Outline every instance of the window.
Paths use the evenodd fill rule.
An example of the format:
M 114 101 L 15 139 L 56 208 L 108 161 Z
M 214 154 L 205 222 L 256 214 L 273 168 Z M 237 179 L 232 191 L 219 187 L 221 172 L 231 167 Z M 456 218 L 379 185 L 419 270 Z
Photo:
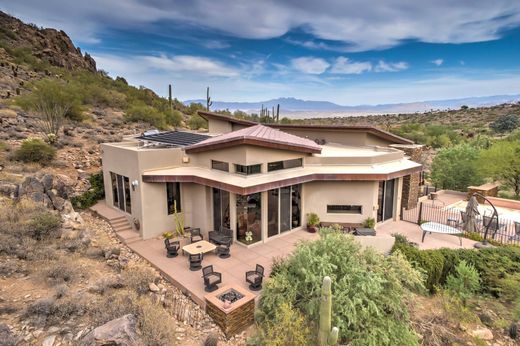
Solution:
M 246 166 L 237 164 L 235 164 L 235 172 L 239 174 L 248 175 L 256 174 L 261 173 L 261 164 L 250 165 Z
M 127 213 L 131 213 L 131 206 L 130 187 L 129 177 L 124 177 L 124 185 L 125 203 L 125 209 Z
M 118 208 L 131 214 L 131 204 L 130 183 L 129 178 L 121 175 L 110 172 L 110 174 L 112 189 L 113 205 Z
M 182 211 L 181 206 L 181 200 L 180 183 L 178 182 L 168 182 L 166 183 L 167 195 L 167 207 L 168 215 L 173 214 L 175 211 L 180 212 Z
M 213 160 L 212 159 L 211 164 L 212 169 L 219 170 L 227 172 L 229 172 L 229 164 L 230 163 Z
M 117 207 L 119 207 L 118 195 L 117 184 L 117 176 L 115 173 L 111 172 L 110 173 L 112 187 L 113 205 Z
M 255 193 L 248 195 L 236 195 L 236 213 L 237 217 L 236 224 L 236 239 L 241 242 L 248 245 L 262 240 L 261 223 L 262 225 L 261 200 L 261 193 Z
M 289 160 L 272 162 L 268 163 L 268 172 L 286 169 L 298 167 L 300 167 L 303 165 L 302 158 L 297 158 L 299 159 L 293 159 Z
M 327 205 L 327 213 L 336 213 L 355 214 L 362 214 L 362 206 L 358 205 Z

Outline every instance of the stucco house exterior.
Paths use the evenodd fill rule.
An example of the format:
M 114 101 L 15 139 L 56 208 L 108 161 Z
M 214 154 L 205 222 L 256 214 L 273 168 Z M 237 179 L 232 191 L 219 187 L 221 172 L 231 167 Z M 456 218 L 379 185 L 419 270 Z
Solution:
M 326 126 L 262 124 L 207 112 L 198 113 L 208 121 L 209 132 L 203 134 L 184 131 L 148 133 L 119 142 L 102 144 L 103 171 L 107 205 L 120 210 L 134 226 L 144 240 L 174 229 L 173 208 L 183 214 L 186 225 L 199 228 L 205 233 L 223 227 L 232 228 L 235 242 L 248 246 L 266 242 L 306 226 L 306 215 L 314 211 L 323 222 L 342 223 L 361 223 L 368 218 L 375 218 L 379 224 L 398 218 L 401 206 L 412 207 L 417 200 L 418 176 L 423 167 L 412 159 L 420 147 L 408 140 L 370 126 Z M 253 240 L 246 240 L 246 232 L 251 232 Z

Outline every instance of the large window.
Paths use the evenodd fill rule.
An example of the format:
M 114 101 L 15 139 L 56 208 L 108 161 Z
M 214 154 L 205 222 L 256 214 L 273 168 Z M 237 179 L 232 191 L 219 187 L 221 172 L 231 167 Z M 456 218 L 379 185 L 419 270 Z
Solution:
M 167 195 L 167 210 L 168 214 L 173 214 L 175 211 L 180 212 L 182 211 L 181 204 L 181 200 L 180 183 L 178 182 L 168 182 L 166 183 Z
M 301 185 L 290 186 L 271 190 L 268 191 L 268 237 L 274 236 L 300 226 L 301 222 Z
M 257 174 L 261 173 L 261 164 L 250 165 L 246 166 L 238 164 L 235 164 L 235 172 L 240 174 L 247 175 Z
M 300 167 L 303 165 L 302 158 L 297 158 L 299 159 L 294 159 L 282 161 L 270 162 L 268 164 L 268 172 L 279 170 L 287 169 L 291 168 Z
M 213 226 L 215 230 L 219 230 L 221 227 L 230 228 L 230 196 L 228 191 L 213 188 Z
M 255 193 L 248 195 L 236 195 L 236 205 L 237 223 L 236 230 L 237 234 L 236 236 L 237 240 L 248 245 L 262 240 L 261 229 L 261 193 Z
M 335 213 L 354 214 L 362 214 L 362 206 L 358 205 L 327 205 L 327 213 Z
M 128 177 L 127 177 L 110 172 L 111 181 L 112 189 L 113 205 L 118 208 L 131 214 L 131 203 L 130 182 Z
M 219 170 L 227 172 L 229 172 L 229 163 L 220 161 L 213 160 L 211 161 L 212 169 Z
M 378 197 L 378 204 L 377 221 L 379 222 L 387 220 L 393 217 L 395 186 L 395 179 L 391 179 L 393 180 L 381 181 L 379 182 Z

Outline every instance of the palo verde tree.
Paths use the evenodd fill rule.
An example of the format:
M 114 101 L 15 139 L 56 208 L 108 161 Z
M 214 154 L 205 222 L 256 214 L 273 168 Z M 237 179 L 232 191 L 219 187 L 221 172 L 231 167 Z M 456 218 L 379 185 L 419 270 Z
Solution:
M 509 132 L 514 130 L 520 126 L 520 119 L 518 115 L 512 114 L 508 114 L 500 117 L 493 122 L 489 125 L 491 129 L 498 133 L 502 133 Z
M 516 198 L 520 198 L 520 141 L 498 141 L 492 145 L 489 149 L 485 150 L 481 153 L 481 162 L 480 166 L 487 175 L 502 182 L 505 186 L 513 190 Z
M 20 106 L 26 110 L 33 112 L 35 116 L 37 126 L 49 143 L 53 144 L 57 141 L 59 132 L 63 125 L 66 118 L 71 112 L 75 108 L 79 107 L 79 101 L 74 92 L 69 89 L 66 83 L 57 80 L 49 79 L 43 79 L 34 83 L 31 93 L 21 97 L 16 101 Z

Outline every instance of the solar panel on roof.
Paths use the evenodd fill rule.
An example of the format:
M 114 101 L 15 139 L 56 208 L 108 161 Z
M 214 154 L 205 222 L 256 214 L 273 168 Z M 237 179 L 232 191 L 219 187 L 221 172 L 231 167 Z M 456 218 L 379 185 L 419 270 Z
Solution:
M 210 136 L 195 133 L 179 131 L 168 131 L 170 132 L 165 132 L 153 134 L 148 134 L 146 133 L 136 138 L 143 140 L 152 141 L 182 147 L 192 145 L 200 142 L 206 139 L 210 138 Z

